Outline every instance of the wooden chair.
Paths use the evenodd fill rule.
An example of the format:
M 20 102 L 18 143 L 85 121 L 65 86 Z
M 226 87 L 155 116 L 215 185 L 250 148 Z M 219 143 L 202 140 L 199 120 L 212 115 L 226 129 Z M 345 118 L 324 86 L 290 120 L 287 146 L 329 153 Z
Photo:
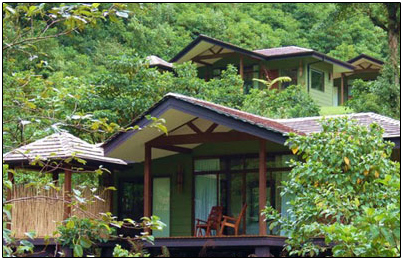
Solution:
M 224 219 L 221 224 L 221 228 L 219 234 L 221 237 L 223 234 L 224 228 L 227 227 L 233 228 L 236 236 L 238 235 L 239 227 L 241 220 L 244 216 L 246 211 L 247 205 L 246 203 L 245 203 L 242 208 L 240 213 L 237 218 L 226 216 L 224 215 L 223 217 Z
M 211 236 L 211 230 L 215 230 L 217 234 L 218 232 L 220 227 L 220 223 L 222 219 L 223 206 L 213 206 L 209 214 L 207 221 L 202 220 L 200 219 L 196 219 L 195 234 L 195 236 L 203 236 L 203 229 L 205 232 L 205 236 Z

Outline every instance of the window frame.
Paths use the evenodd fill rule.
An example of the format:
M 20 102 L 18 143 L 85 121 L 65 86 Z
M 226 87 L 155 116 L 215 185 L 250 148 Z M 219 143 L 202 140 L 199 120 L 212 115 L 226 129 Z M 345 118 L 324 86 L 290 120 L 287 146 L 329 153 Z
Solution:
M 311 69 L 310 74 L 311 79 L 310 82 L 310 88 L 313 89 L 317 90 L 318 91 L 325 92 L 325 72 L 321 70 L 317 69 Z M 322 87 L 320 88 L 314 87 L 313 80 L 313 73 L 317 73 L 322 75 Z

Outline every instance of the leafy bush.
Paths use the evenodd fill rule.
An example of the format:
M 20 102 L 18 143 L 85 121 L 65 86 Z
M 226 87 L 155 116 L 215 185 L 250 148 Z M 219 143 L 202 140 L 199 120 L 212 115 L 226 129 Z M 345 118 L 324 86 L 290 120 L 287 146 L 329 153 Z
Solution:
M 400 84 L 395 84 L 395 73 L 391 65 L 385 64 L 381 74 L 375 81 L 364 81 L 360 79 L 354 80 L 352 91 L 352 98 L 345 104 L 349 107 L 357 112 L 373 112 L 399 119 L 400 117 Z
M 326 244 L 335 244 L 332 248 L 333 255 L 338 257 L 377 256 L 400 256 L 400 164 L 390 160 L 393 144 L 383 140 L 383 129 L 376 124 L 371 124 L 368 128 L 346 118 L 339 118 L 322 121 L 323 131 L 307 136 L 303 136 L 290 133 L 287 143 L 293 152 L 301 156 L 303 160 L 289 162 L 293 167 L 288 181 L 284 183 L 284 189 L 281 194 L 293 197 L 289 202 L 288 218 L 282 218 L 271 207 L 265 210 L 267 218 L 272 221 L 270 228 L 280 225 L 290 238 L 286 247 L 290 255 L 313 256 L 327 248 L 311 242 L 313 237 L 325 237 Z
M 302 88 L 302 86 L 290 86 L 283 90 L 273 89 L 260 90 L 258 89 L 251 89 L 250 94 L 246 95 L 242 110 L 253 113 L 255 114 L 272 118 L 290 118 L 311 116 L 315 116 L 319 115 L 320 108 L 307 93 Z

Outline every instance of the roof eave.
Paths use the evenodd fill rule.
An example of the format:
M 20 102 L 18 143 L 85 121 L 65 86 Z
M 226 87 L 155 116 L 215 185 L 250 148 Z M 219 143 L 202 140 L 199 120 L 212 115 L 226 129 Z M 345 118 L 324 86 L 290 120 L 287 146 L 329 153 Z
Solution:
M 202 34 L 201 34 L 183 49 L 174 57 L 168 62 L 172 63 L 176 62 L 188 52 L 195 46 L 202 41 L 205 41 L 212 44 L 217 45 L 221 47 L 230 49 L 236 52 L 252 57 L 256 59 L 264 60 L 267 56 L 251 51 L 250 51 L 240 47 L 212 38 Z

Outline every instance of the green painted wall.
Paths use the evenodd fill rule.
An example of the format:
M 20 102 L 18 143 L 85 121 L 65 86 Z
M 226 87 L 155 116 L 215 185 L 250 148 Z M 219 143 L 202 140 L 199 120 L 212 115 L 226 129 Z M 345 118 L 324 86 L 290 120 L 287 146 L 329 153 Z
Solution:
M 333 65 L 325 62 L 322 62 L 317 59 L 310 57 L 306 58 L 291 58 L 279 60 L 267 61 L 260 61 L 252 59 L 244 58 L 244 67 L 250 67 L 254 65 L 259 65 L 259 62 L 269 70 L 278 69 L 280 70 L 280 76 L 282 69 L 288 69 L 297 68 L 297 80 L 298 84 L 306 87 L 306 89 L 317 104 L 321 106 L 333 106 L 333 89 L 334 85 L 333 78 L 328 75 L 333 72 Z M 205 78 L 206 70 L 211 76 L 213 70 L 217 68 L 226 68 L 227 64 L 234 64 L 237 68 L 239 65 L 239 57 L 233 57 L 229 58 L 224 58 L 216 62 L 210 67 L 202 67 L 198 69 L 199 78 Z M 325 80 L 325 84 L 324 91 L 317 90 L 307 86 L 309 80 L 309 85 L 312 82 L 310 72 L 308 76 L 308 65 L 311 63 L 315 63 L 310 65 L 310 69 L 315 69 L 324 72 Z M 302 71 L 300 71 L 300 63 L 302 63 Z
M 329 73 L 333 72 L 332 71 L 332 65 L 327 63 L 322 62 L 320 63 L 312 64 L 310 67 L 310 72 L 312 68 L 313 69 L 318 70 L 324 72 L 324 80 L 325 82 L 324 91 L 317 90 L 312 88 L 311 85 L 312 80 L 311 79 L 311 74 L 309 71 L 309 83 L 310 81 L 309 89 L 309 93 L 310 95 L 318 105 L 323 106 L 332 106 L 333 104 L 333 89 L 334 85 L 333 82 L 333 78 L 330 78 Z

